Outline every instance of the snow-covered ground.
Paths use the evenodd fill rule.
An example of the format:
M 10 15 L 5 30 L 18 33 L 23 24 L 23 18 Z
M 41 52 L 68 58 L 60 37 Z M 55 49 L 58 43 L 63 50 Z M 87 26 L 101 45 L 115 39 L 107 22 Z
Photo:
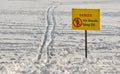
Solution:
M 99 0 L 101 1 L 93 0 L 59 0 L 0 0 L 0 74 L 120 74 L 120 19 L 120 0 Z M 101 30 L 99 31 L 88 31 L 88 58 L 86 59 L 84 55 L 85 55 L 85 37 L 84 30 L 76 31 L 72 30 L 71 27 L 72 22 L 71 9 L 74 8 L 99 8 L 101 12 Z

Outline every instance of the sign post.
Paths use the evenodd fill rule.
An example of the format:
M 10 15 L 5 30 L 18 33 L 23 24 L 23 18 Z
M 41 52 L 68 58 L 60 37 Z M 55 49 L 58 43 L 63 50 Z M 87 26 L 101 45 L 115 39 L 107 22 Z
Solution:
M 87 59 L 87 30 L 85 30 L 85 56 Z
M 73 8 L 72 11 L 72 30 L 85 30 L 85 56 L 87 59 L 87 30 L 100 30 L 100 9 L 79 9 L 75 8 L 77 9 Z

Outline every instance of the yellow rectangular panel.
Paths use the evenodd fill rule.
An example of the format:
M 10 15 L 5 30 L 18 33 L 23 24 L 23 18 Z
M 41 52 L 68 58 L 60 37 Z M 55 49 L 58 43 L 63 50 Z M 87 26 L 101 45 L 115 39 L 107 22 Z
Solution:
M 72 12 L 72 30 L 100 30 L 100 9 L 74 9 L 73 7 Z

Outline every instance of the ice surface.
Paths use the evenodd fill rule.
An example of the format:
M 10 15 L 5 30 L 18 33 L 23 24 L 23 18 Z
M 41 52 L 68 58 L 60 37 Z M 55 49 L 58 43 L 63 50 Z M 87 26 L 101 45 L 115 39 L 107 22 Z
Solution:
M 0 74 L 120 74 L 120 27 L 119 22 L 120 24 L 120 0 L 99 0 L 101 1 L 93 0 L 0 0 Z M 86 59 L 84 55 L 85 43 L 84 35 L 84 31 L 83 30 L 79 31 L 73 31 L 71 28 L 71 9 L 74 8 L 99 8 L 101 11 L 101 30 L 99 31 L 88 31 L 88 58 Z

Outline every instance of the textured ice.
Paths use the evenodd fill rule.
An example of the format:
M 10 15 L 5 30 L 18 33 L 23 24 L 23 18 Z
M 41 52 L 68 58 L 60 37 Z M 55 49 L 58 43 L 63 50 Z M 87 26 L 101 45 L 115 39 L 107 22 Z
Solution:
M 94 0 L 1 0 L 0 3 L 0 74 L 120 74 L 120 19 L 120 7 L 119 0 L 102 0 L 98 1 Z M 71 9 L 74 8 L 99 8 L 101 11 L 101 30 L 99 31 L 88 31 L 88 58 L 86 59 L 84 55 L 85 55 L 84 48 L 85 50 L 85 45 L 84 32 L 83 30 L 79 31 L 73 31 L 71 28 Z

